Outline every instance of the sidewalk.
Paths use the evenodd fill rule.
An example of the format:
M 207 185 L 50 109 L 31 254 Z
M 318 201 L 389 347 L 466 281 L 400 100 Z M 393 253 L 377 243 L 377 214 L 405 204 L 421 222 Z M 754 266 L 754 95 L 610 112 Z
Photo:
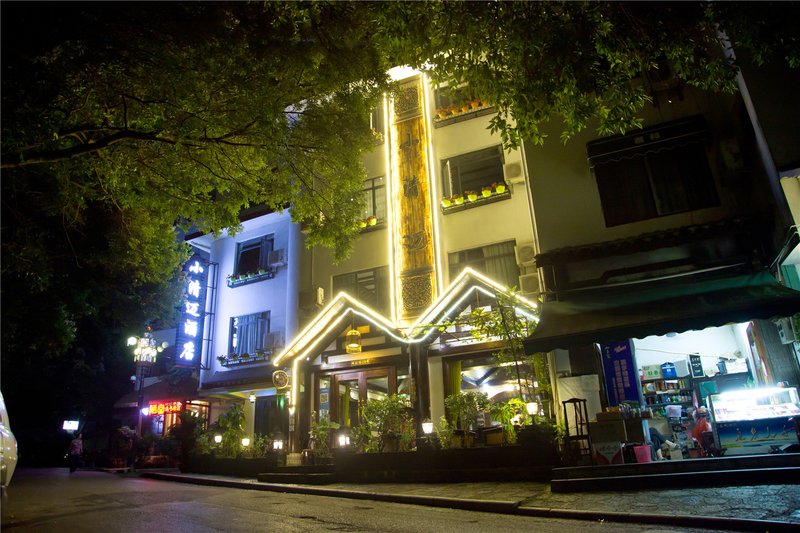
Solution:
M 730 531 L 800 531 L 800 485 L 796 484 L 624 491 L 603 492 L 551 493 L 549 483 L 525 482 L 497 482 L 434 484 L 348 484 L 338 483 L 322 486 L 264 483 L 249 479 L 197 474 L 183 474 L 176 471 L 140 472 L 140 476 L 162 480 L 256 490 L 298 493 L 462 509 L 520 515 L 665 525 L 719 529 Z

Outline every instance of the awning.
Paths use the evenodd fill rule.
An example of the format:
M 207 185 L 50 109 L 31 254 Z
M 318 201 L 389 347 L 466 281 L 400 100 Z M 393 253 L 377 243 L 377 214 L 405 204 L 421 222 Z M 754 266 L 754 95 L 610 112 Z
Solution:
M 213 374 L 204 379 L 201 388 L 201 396 L 207 396 L 210 394 L 224 394 L 246 390 L 260 388 L 272 387 L 272 375 L 275 369 L 270 365 L 268 366 L 264 365 L 257 369 L 249 368 L 244 368 L 225 371 L 214 371 Z
M 679 332 L 754 320 L 790 316 L 800 311 L 800 292 L 783 286 L 766 271 L 755 274 L 730 276 L 687 276 L 670 280 L 578 291 L 570 295 L 568 300 L 542 303 L 539 325 L 532 335 L 524 342 L 527 353 L 549 351 L 554 349 Z
M 695 116 L 629 132 L 629 134 L 612 136 L 587 143 L 587 155 L 590 167 L 606 163 L 619 161 L 691 144 L 705 142 L 708 138 L 708 127 L 702 116 Z

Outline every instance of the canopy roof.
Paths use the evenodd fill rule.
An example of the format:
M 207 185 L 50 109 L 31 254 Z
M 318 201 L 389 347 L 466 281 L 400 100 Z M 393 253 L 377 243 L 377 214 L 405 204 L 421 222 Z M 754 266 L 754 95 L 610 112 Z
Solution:
M 535 331 L 525 342 L 526 352 L 531 353 L 576 346 L 701 329 L 752 320 L 789 316 L 800 311 L 800 292 L 781 285 L 766 271 L 753 274 L 733 275 L 710 274 L 686 276 L 668 280 L 577 291 L 562 301 L 542 303 L 539 323 Z

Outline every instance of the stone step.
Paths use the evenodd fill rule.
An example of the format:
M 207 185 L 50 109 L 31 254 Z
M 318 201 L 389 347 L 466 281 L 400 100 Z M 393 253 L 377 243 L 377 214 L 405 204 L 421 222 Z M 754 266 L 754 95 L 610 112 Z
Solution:
M 258 474 L 257 478 L 259 482 L 270 483 L 304 484 L 313 485 L 321 485 L 334 483 L 337 481 L 335 473 L 329 472 L 310 473 L 304 472 L 268 472 Z
M 676 461 L 662 461 L 647 463 L 620 464 L 601 466 L 590 466 L 554 468 L 552 472 L 553 479 L 570 479 L 603 478 L 644 475 L 735 470 L 748 470 L 765 468 L 800 467 L 800 453 L 746 456 L 735 456 L 715 458 L 688 459 Z
M 551 492 L 556 493 L 632 490 L 734 485 L 800 484 L 800 467 L 796 466 L 770 468 L 738 469 L 627 475 L 605 477 L 563 478 L 551 480 Z

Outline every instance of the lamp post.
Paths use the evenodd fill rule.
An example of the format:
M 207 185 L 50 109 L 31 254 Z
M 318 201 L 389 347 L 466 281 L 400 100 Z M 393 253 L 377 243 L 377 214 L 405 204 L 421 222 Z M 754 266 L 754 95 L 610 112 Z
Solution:
M 143 392 L 145 375 L 148 374 L 151 367 L 155 362 L 158 353 L 168 346 L 168 342 L 158 343 L 153 337 L 149 327 L 142 337 L 130 337 L 127 342 L 128 346 L 133 347 L 133 353 L 136 366 L 136 384 L 138 391 L 138 398 L 137 402 L 138 412 L 138 418 L 136 434 L 137 438 L 141 437 L 142 427 Z

